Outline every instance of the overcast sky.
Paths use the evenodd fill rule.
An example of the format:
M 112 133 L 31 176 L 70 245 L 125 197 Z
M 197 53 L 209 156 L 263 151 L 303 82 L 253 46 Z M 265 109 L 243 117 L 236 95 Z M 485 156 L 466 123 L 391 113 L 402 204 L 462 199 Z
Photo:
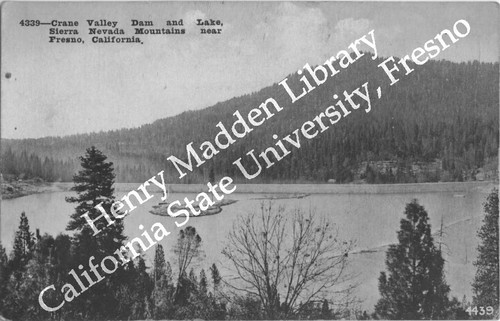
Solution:
M 452 28 L 455 21 L 465 19 L 471 24 L 470 34 L 439 55 L 437 59 L 464 61 L 476 59 L 483 61 L 498 61 L 498 3 L 404 3 L 400 2 L 368 3 L 239 2 L 183 3 L 3 3 L 2 12 L 2 43 L 1 134 L 3 138 L 27 138 L 64 135 L 139 126 L 186 110 L 203 108 L 235 96 L 253 92 L 280 80 L 286 75 L 296 71 L 306 63 L 317 64 L 346 47 L 354 40 L 374 29 L 379 55 L 406 55 L 445 28 Z M 144 45 L 124 44 L 108 44 L 60 45 L 48 43 L 48 26 L 35 28 L 21 27 L 18 21 L 29 18 L 43 21 L 60 20 L 79 20 L 82 35 L 89 41 L 86 19 L 118 20 L 118 25 L 131 35 L 130 19 L 152 20 L 159 23 L 169 19 L 184 19 L 187 34 L 180 36 L 143 36 Z M 224 22 L 222 35 L 200 36 L 193 25 L 196 18 L 215 18 Z

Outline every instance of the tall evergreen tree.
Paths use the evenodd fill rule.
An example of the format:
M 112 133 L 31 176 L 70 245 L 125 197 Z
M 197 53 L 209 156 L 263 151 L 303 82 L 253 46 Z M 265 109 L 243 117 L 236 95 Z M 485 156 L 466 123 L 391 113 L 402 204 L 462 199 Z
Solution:
M 82 169 L 73 177 L 74 185 L 71 190 L 77 193 L 77 197 L 67 197 L 67 202 L 76 203 L 77 205 L 66 230 L 74 231 L 73 244 L 74 263 L 87 265 L 90 256 L 94 256 L 97 263 L 104 257 L 110 255 L 117 249 L 121 247 L 126 238 L 123 234 L 123 220 L 116 219 L 114 224 L 108 226 L 108 222 L 103 217 L 93 223 L 101 232 L 94 236 L 94 232 L 82 215 L 88 212 L 90 218 L 95 219 L 102 214 L 95 206 L 100 205 L 108 214 L 114 199 L 114 180 L 113 163 L 106 161 L 107 157 L 93 146 L 86 150 L 85 156 L 80 157 Z M 75 309 L 75 315 L 91 316 L 97 318 L 115 317 L 118 312 L 117 289 L 124 283 L 132 286 L 134 280 L 127 278 L 124 269 L 120 267 L 106 282 L 99 282 L 80 296 L 78 306 L 74 305 Z
M 33 249 L 33 253 L 27 264 L 26 269 L 20 282 L 18 282 L 18 289 L 12 293 L 17 294 L 17 301 L 23 308 L 16 311 L 19 319 L 28 320 L 47 320 L 52 316 L 41 307 L 38 301 L 39 293 L 49 284 L 54 284 L 57 280 L 58 276 L 53 255 L 54 245 L 54 238 L 46 233 L 38 239 Z M 62 294 L 53 291 L 44 296 L 44 302 L 49 306 L 53 307 L 58 305 L 62 300 Z M 61 311 L 53 314 L 53 316 L 60 315 Z
M 199 284 L 195 273 L 193 268 L 192 267 L 189 273 L 190 291 L 190 292 L 195 294 L 198 292 L 198 288 Z
M 172 284 L 173 282 L 173 271 L 170 262 L 167 261 L 166 266 L 165 272 L 166 280 L 169 283 L 167 284 Z
M 165 261 L 165 257 L 163 248 L 161 244 L 157 244 L 155 254 L 152 273 L 153 287 L 151 296 L 152 308 L 152 315 L 153 319 L 169 318 L 170 317 L 169 313 L 172 307 L 174 290 L 172 282 L 172 271 L 169 263 Z
M 200 274 L 199 279 L 200 277 L 199 286 L 199 290 L 200 294 L 206 296 L 208 292 L 208 281 L 204 270 L 203 268 L 200 272 Z
M 28 218 L 26 216 L 25 212 L 22 212 L 21 214 L 19 227 L 15 235 L 13 249 L 11 253 L 11 257 L 9 269 L 17 276 L 20 276 L 20 274 L 25 268 L 32 255 L 32 252 L 34 248 L 35 240 L 33 233 L 30 230 Z
M 474 264 L 477 268 L 475 278 L 472 285 L 474 294 L 473 299 L 474 305 L 481 306 L 491 306 L 496 310 L 495 316 L 498 312 L 499 302 L 499 214 L 499 208 L 498 189 L 495 188 L 488 197 L 487 201 L 484 205 L 484 210 L 486 214 L 483 219 L 483 224 L 478 233 L 478 237 L 481 239 L 481 243 L 478 247 L 478 257 Z
M 33 256 L 35 248 L 35 239 L 33 234 L 30 230 L 28 219 L 23 211 L 20 218 L 19 227 L 15 234 L 13 249 L 11 253 L 6 272 L 8 278 L 5 286 L 5 294 L 2 300 L 2 309 L 7 317 L 15 319 L 20 319 L 23 315 L 29 304 L 25 297 L 23 289 L 23 284 L 25 284 L 27 275 L 26 272 L 29 267 L 29 263 Z
M 74 185 L 71 190 L 77 192 L 77 197 L 67 197 L 66 202 L 77 203 L 75 210 L 71 217 L 66 230 L 75 231 L 75 240 L 79 252 L 83 257 L 83 259 L 88 259 L 88 255 L 93 255 L 97 258 L 99 254 L 106 255 L 112 253 L 121 246 L 126 237 L 123 234 L 123 224 L 122 220 L 115 220 L 115 224 L 108 226 L 108 221 L 102 218 L 93 223 L 101 232 L 94 237 L 94 232 L 82 215 L 88 212 L 90 218 L 94 219 L 103 213 L 94 207 L 100 204 L 107 213 L 110 213 L 110 207 L 114 200 L 114 190 L 113 186 L 115 176 L 112 162 L 106 162 L 107 157 L 100 151 L 93 146 L 86 150 L 86 154 L 80 158 L 82 169 L 73 177 Z
M 431 227 L 428 221 L 428 215 L 423 206 L 419 205 L 416 199 L 406 205 L 405 216 L 401 221 L 398 233 L 398 244 L 391 245 L 386 254 L 386 263 L 388 275 L 382 271 L 379 280 L 379 289 L 381 296 L 375 307 L 375 316 L 384 319 L 439 319 L 444 317 L 449 307 L 448 293 L 450 287 L 446 284 L 443 270 L 444 262 L 440 251 L 434 245 L 431 233 Z
M 157 244 L 156 247 L 155 251 L 155 255 L 153 265 L 153 280 L 156 288 L 157 283 L 162 279 L 162 278 L 166 273 L 166 265 L 164 252 L 163 247 L 161 244 Z
M 321 310 L 321 319 L 325 319 L 326 320 L 331 319 L 331 313 L 328 302 L 325 298 L 322 303 Z
M 213 286 L 214 296 L 217 297 L 217 292 L 222 279 L 222 278 L 218 269 L 215 263 L 214 262 L 210 268 L 211 275 Z
M 152 285 L 151 279 L 148 273 L 146 272 L 147 268 L 144 260 L 142 256 L 140 256 L 135 260 L 137 261 L 135 282 L 133 283 L 134 287 L 134 295 L 135 299 L 133 300 L 132 309 L 132 319 L 150 319 L 152 315 L 152 305 L 150 299 L 151 299 Z
M 8 272 L 7 268 L 8 260 L 7 255 L 5 249 L 0 242 L 0 302 L 3 302 L 3 300 L 6 294 L 6 286 L 8 278 Z M 3 304 L 0 304 L 0 315 L 4 313 L 4 308 Z
M 178 277 L 175 296 L 174 297 L 174 303 L 179 307 L 186 306 L 189 304 L 189 300 L 191 295 L 191 283 L 188 276 L 186 272 L 183 273 L 183 274 Z

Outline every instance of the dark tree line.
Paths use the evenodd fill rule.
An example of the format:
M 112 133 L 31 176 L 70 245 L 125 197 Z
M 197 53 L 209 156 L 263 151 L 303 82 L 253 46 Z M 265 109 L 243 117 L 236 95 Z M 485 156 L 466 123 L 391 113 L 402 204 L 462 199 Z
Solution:
M 137 128 L 68 136 L 18 140 L 1 140 L 5 147 L 2 158 L 9 149 L 17 158 L 25 151 L 42 159 L 67 162 L 90 144 L 96 145 L 115 162 L 118 182 L 140 182 L 164 168 L 173 181 L 181 183 L 207 182 L 212 167 L 216 176 L 228 175 L 241 180 L 241 175 L 232 162 L 254 148 L 258 153 L 275 143 L 271 135 L 285 136 L 336 102 L 332 98 L 333 93 L 341 94 L 344 90 L 351 91 L 367 81 L 373 86 L 380 85 L 383 93 L 381 99 L 372 102 L 372 111 L 367 114 L 359 109 L 314 139 L 303 143 L 302 147 L 283 159 L 279 165 L 264 171 L 259 177 L 260 182 L 300 182 L 307 181 L 324 182 L 331 178 L 341 183 L 353 181 L 364 162 L 394 161 L 397 165 L 393 173 L 383 173 L 373 167 L 373 182 L 380 183 L 447 180 L 454 181 L 473 179 L 477 168 L 488 168 L 497 171 L 499 135 L 498 117 L 499 63 L 431 61 L 423 66 L 413 66 L 416 71 L 390 87 L 386 76 L 377 66 L 383 58 L 373 61 L 366 55 L 348 69 L 331 79 L 292 105 L 282 87 L 275 84 L 257 92 L 228 100 L 202 110 L 184 112 L 177 116 L 159 120 Z M 270 97 L 275 98 L 284 109 L 248 135 L 181 180 L 177 179 L 178 173 L 166 158 L 171 155 L 186 158 L 185 146 L 192 141 L 197 146 L 217 133 L 216 124 L 220 121 L 228 127 L 235 121 L 233 114 L 238 109 L 243 116 Z M 419 162 L 428 163 L 437 160 L 443 162 L 438 172 L 427 174 L 421 177 L 411 171 L 411 166 Z M 289 75 L 289 82 L 293 88 L 299 88 L 297 75 Z M 23 172 L 15 166 L 24 162 L 12 162 L 7 172 Z M 73 171 L 78 169 L 75 161 Z
M 68 282 L 76 287 L 75 280 L 68 277 L 68 272 L 81 264 L 86 264 L 89 256 L 96 256 L 96 261 L 112 252 L 124 243 L 123 224 L 116 223 L 95 236 L 79 215 L 88 211 L 93 216 L 92 209 L 99 202 L 105 208 L 113 202 L 113 165 L 102 152 L 92 146 L 80 160 L 82 168 L 74 178 L 76 196 L 67 200 L 76 204 L 67 229 L 73 233 L 54 236 L 31 231 L 27 216 L 22 212 L 10 254 L 0 244 L 0 315 L 15 320 L 59 320 L 190 319 L 327 319 L 348 318 L 367 319 L 368 315 L 357 310 L 350 294 L 352 280 L 345 274 L 351 243 L 338 239 L 333 224 L 326 220 L 316 222 L 313 213 L 306 215 L 298 210 L 286 217 L 282 208 L 275 210 L 263 204 L 260 212 L 241 219 L 229 237 L 223 253 L 232 265 L 236 275 L 226 281 L 214 263 L 208 269 L 199 267 L 203 265 L 202 238 L 194 227 L 189 226 L 179 232 L 175 246 L 171 249 L 174 260 L 169 262 L 161 245 L 156 246 L 152 265 L 148 268 L 143 254 L 119 268 L 116 272 L 55 312 L 50 313 L 42 309 L 38 301 L 40 291 L 52 283 L 58 289 Z M 472 303 L 450 298 L 450 289 L 446 281 L 443 257 L 439 246 L 435 245 L 426 210 L 416 200 L 408 204 L 398 232 L 398 243 L 390 246 L 386 254 L 387 272 L 382 272 L 379 279 L 380 298 L 371 317 L 385 319 L 443 319 L 494 318 L 498 316 L 499 271 L 498 256 L 498 191 L 494 190 L 487 199 L 484 208 L 486 214 L 478 236 L 481 240 L 478 259 L 474 262 L 478 272 L 472 284 L 474 296 Z M 63 294 L 58 291 L 51 291 L 43 298 L 48 306 L 55 307 L 63 300 Z M 482 316 L 480 306 L 492 308 L 493 312 Z M 467 308 L 473 305 L 479 308 L 467 314 Z M 331 290 L 342 297 L 333 299 Z
M 297 212 L 293 224 L 298 240 L 290 249 L 293 253 L 287 254 L 280 250 L 263 259 L 267 260 L 276 255 L 282 255 L 281 268 L 276 274 L 272 267 L 263 271 L 269 276 L 283 278 L 267 290 L 272 299 L 262 301 L 242 293 L 227 292 L 223 289 L 230 283 L 224 281 L 216 264 L 212 264 L 208 269 L 194 269 L 203 262 L 202 239 L 194 227 L 189 226 L 179 232 L 176 245 L 171 249 L 175 261 L 167 262 L 162 245 L 156 244 L 152 266 L 148 267 L 143 255 L 131 260 L 103 280 L 95 283 L 71 301 L 65 300 L 67 294 L 60 291 L 67 282 L 78 289 L 77 281 L 67 273 L 73 269 L 78 271 L 78 265 L 86 266 L 90 256 L 94 256 L 96 263 L 124 244 L 123 224 L 119 222 L 105 227 L 105 222 L 97 221 L 96 225 L 102 232 L 94 236 L 93 231 L 80 215 L 88 212 L 91 218 L 100 214 L 94 207 L 101 202 L 107 212 L 114 199 L 114 178 L 113 165 L 101 151 L 92 146 L 80 160 L 82 169 L 73 177 L 75 196 L 67 198 L 68 202 L 77 204 L 66 229 L 73 234 L 60 234 L 56 237 L 31 232 L 27 216 L 22 213 L 11 251 L 8 256 L 4 248 L 0 246 L 0 315 L 15 320 L 74 320 L 175 319 L 250 319 L 277 318 L 285 316 L 295 318 L 331 318 L 338 316 L 335 308 L 328 306 L 332 302 L 326 300 L 324 291 L 340 281 L 347 259 L 348 243 L 337 241 L 332 225 L 324 224 L 315 225 L 311 215 L 307 216 Z M 42 298 L 48 307 L 55 307 L 64 302 L 63 306 L 55 312 L 47 312 L 39 303 L 39 293 L 53 283 L 56 291 L 50 291 Z M 264 243 L 278 241 L 277 245 L 285 249 L 283 236 L 276 238 L 271 233 Z M 286 297 L 282 303 L 278 291 L 288 283 L 296 289 L 289 289 Z M 276 228 L 266 226 L 277 232 L 283 234 L 285 225 L 281 225 Z M 231 257 L 237 260 L 235 254 L 239 250 L 235 248 Z M 272 218 L 271 212 L 267 211 L 268 220 Z M 294 273 L 300 276 L 297 280 L 293 277 Z M 315 294 L 301 295 L 310 291 Z M 344 251 L 338 255 L 337 250 Z
M 0 245 L 0 315 L 15 320 L 93 320 L 97 319 L 116 320 L 130 319 L 134 320 L 149 319 L 225 319 L 227 314 L 226 307 L 217 295 L 222 280 L 217 267 L 214 263 L 207 272 L 203 269 L 196 272 L 192 267 L 180 276 L 172 270 L 170 263 L 166 261 L 162 245 L 156 246 L 153 264 L 150 268 L 146 266 L 144 258 L 140 256 L 129 263 L 107 282 L 98 283 L 70 303 L 66 303 L 60 310 L 50 313 L 42 309 L 38 301 L 38 295 L 48 284 L 55 284 L 57 289 L 67 282 L 68 272 L 78 265 L 78 246 L 70 236 L 61 233 L 55 238 L 47 234 L 35 236 L 30 230 L 26 215 L 22 213 L 19 227 L 14 240 L 14 246 L 10 254 Z M 44 302 L 51 307 L 57 306 L 63 299 L 59 292 L 51 292 L 44 296 Z
M 0 244 L 0 315 L 17 320 L 82 320 L 109 319 L 113 320 L 130 319 L 190 319 L 194 318 L 213 319 L 225 319 L 227 307 L 217 298 L 222 279 L 216 265 L 211 265 L 209 275 L 202 269 L 197 273 L 193 268 L 193 263 L 199 258 L 201 238 L 192 226 L 180 231 L 177 245 L 172 252 L 178 259 L 179 273 L 173 271 L 170 263 L 165 261 L 164 249 L 157 244 L 153 266 L 148 268 L 142 254 L 132 260 L 102 281 L 98 281 L 88 290 L 81 293 L 73 301 L 65 303 L 59 310 L 49 313 L 39 304 L 39 293 L 49 285 L 54 284 L 56 289 L 61 289 L 66 282 L 77 288 L 76 280 L 67 275 L 73 269 L 77 271 L 80 264 L 86 265 L 91 255 L 98 262 L 124 244 L 123 224 L 120 220 L 107 227 L 100 220 L 95 224 L 103 231 L 96 236 L 80 214 L 88 212 L 90 217 L 100 215 L 94 207 L 100 203 L 108 210 L 114 199 L 114 178 L 113 165 L 101 151 L 92 146 L 80 160 L 82 168 L 73 178 L 76 197 L 71 197 L 66 200 L 77 204 L 67 227 L 71 235 L 61 234 L 57 236 L 34 234 L 30 229 L 28 220 L 24 212 L 21 214 L 20 223 L 13 242 L 13 248 L 9 256 Z M 61 291 L 49 291 L 44 297 L 44 304 L 54 308 L 64 301 Z
M 46 156 L 43 158 L 34 153 L 29 153 L 25 150 L 19 153 L 14 153 L 10 147 L 9 147 L 3 151 L 0 166 L 0 172 L 2 173 L 5 180 L 40 178 L 48 182 L 62 181 L 67 182 L 71 181 L 76 168 L 76 161 L 70 158 L 62 160 L 54 159 L 51 157 Z

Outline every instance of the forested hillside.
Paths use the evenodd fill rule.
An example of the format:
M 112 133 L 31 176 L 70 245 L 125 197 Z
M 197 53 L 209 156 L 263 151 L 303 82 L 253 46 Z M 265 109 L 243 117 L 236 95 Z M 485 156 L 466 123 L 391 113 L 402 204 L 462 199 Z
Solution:
M 358 110 L 315 138 L 303 143 L 302 147 L 280 161 L 279 165 L 264 171 L 255 182 L 325 182 L 333 178 L 337 183 L 356 182 L 380 183 L 475 179 L 478 172 L 488 173 L 486 178 L 497 176 L 499 124 L 499 63 L 430 61 L 423 66 L 413 66 L 416 70 L 389 88 L 389 79 L 377 65 L 382 62 L 383 57 L 374 61 L 367 54 L 355 63 L 292 105 L 284 89 L 276 84 L 254 93 L 231 99 L 202 110 L 190 111 L 136 128 L 70 136 L 19 140 L 2 140 L 2 172 L 5 178 L 38 176 L 48 180 L 69 181 L 79 162 L 76 157 L 84 152 L 87 147 L 94 145 L 103 151 L 115 165 L 118 182 L 141 182 L 165 168 L 171 183 L 199 183 L 207 180 L 212 167 L 216 176 L 229 175 L 242 182 L 244 178 L 232 163 L 253 148 L 258 153 L 275 143 L 271 135 L 276 134 L 280 137 L 288 134 L 335 102 L 331 96 L 336 93 L 341 95 L 344 90 L 351 91 L 368 81 L 372 87 L 382 86 L 382 98 L 372 102 L 372 110 L 368 113 Z M 235 119 L 232 114 L 238 109 L 243 116 L 270 97 L 275 98 L 284 109 L 248 135 L 181 180 L 176 170 L 166 158 L 172 155 L 186 159 L 186 144 L 193 142 L 195 147 L 205 140 L 212 140 L 219 129 L 214 126 L 220 121 L 230 128 Z M 289 83 L 299 83 L 296 73 L 289 79 Z

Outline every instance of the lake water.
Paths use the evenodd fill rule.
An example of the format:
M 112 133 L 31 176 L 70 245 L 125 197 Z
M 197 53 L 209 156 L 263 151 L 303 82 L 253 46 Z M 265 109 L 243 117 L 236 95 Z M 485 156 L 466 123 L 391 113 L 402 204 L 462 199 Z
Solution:
M 476 233 L 480 226 L 483 215 L 482 205 L 491 189 L 492 185 L 469 189 L 466 193 L 448 192 L 389 194 L 314 194 L 302 199 L 282 199 L 274 201 L 291 209 L 298 207 L 308 210 L 313 208 L 318 216 L 327 216 L 338 226 L 340 238 L 356 241 L 356 249 L 350 256 L 350 272 L 358 275 L 356 281 L 359 285 L 355 293 L 362 301 L 362 308 L 371 311 L 378 298 L 378 278 L 381 271 L 385 270 L 385 253 L 388 244 L 397 242 L 397 232 L 400 220 L 403 216 L 405 205 L 416 197 L 429 213 L 433 233 L 438 233 L 442 219 L 444 225 L 443 250 L 446 261 L 445 266 L 446 278 L 451 287 L 451 294 L 461 300 L 464 294 L 471 299 L 471 284 L 475 271 L 472 263 L 475 259 L 478 242 Z M 43 233 L 56 234 L 64 231 L 75 204 L 65 203 L 65 197 L 74 194 L 70 192 L 50 192 L 1 201 L 1 242 L 10 251 L 21 212 L 25 211 L 33 231 L 37 228 Z M 221 214 L 211 216 L 191 218 L 188 224 L 195 227 L 202 238 L 202 248 L 206 257 L 195 269 L 207 268 L 214 262 L 218 263 L 223 273 L 228 274 L 227 265 L 220 253 L 236 218 L 259 208 L 263 198 L 270 194 L 233 194 L 228 197 L 239 201 L 225 207 Z M 143 233 L 137 228 L 141 223 L 148 229 L 156 222 L 161 222 L 171 234 L 162 240 L 162 244 L 171 263 L 175 265 L 171 250 L 176 241 L 178 230 L 174 218 L 153 215 L 148 212 L 160 201 L 161 194 L 155 194 L 153 198 L 133 211 L 125 220 L 125 234 L 130 237 L 135 237 Z M 169 196 L 170 201 L 187 197 L 194 198 L 195 194 L 174 193 Z M 155 253 L 151 248 L 146 254 L 149 260 Z M 125 193 L 127 189 L 115 194 L 119 197 Z M 130 185 L 129 191 L 138 185 Z M 300 185 L 296 189 L 300 194 Z M 435 242 L 440 238 L 435 235 Z M 179 223 L 184 219 L 178 218 Z

